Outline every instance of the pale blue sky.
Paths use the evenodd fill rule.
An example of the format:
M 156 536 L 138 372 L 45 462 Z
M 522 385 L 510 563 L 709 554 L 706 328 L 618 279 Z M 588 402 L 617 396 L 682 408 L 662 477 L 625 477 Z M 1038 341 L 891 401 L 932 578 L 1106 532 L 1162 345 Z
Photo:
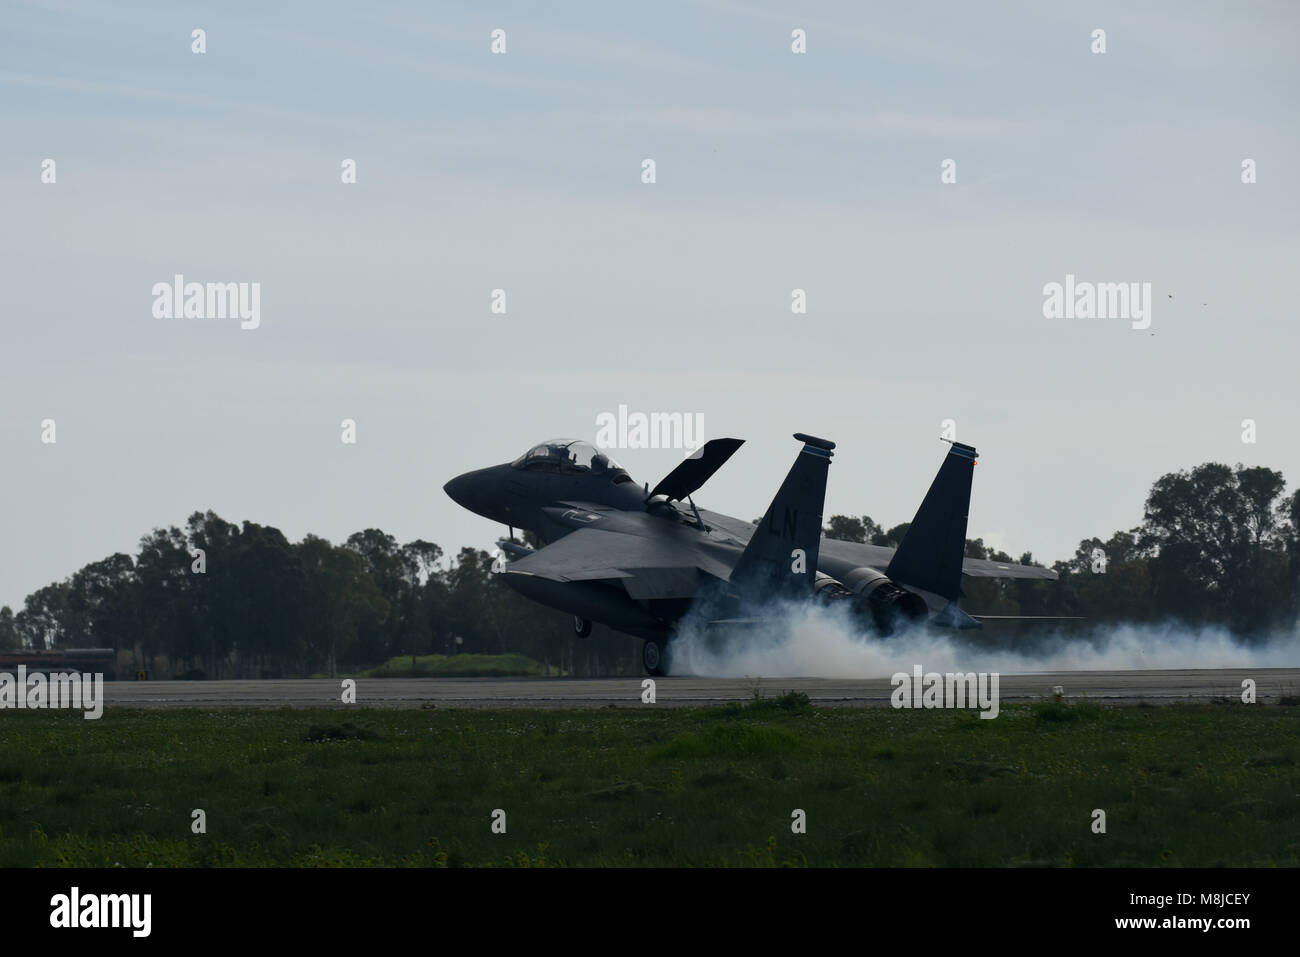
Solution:
M 440 486 L 459 471 L 507 460 L 551 435 L 594 438 L 596 414 L 617 410 L 703 412 L 707 433 L 750 440 L 698 496 L 701 505 L 749 519 L 762 512 L 797 450 L 789 433 L 804 430 L 839 442 L 826 510 L 908 521 L 941 459 L 940 420 L 980 450 L 969 533 L 1048 561 L 1069 556 L 1080 538 L 1138 524 L 1146 491 L 1159 474 L 1210 460 L 1268 465 L 1299 481 L 1296 287 L 1300 6 L 1288 3 L 1072 3 L 282 4 L 0 2 L 0 264 L 6 298 L 0 383 L 0 429 L 7 494 L 0 516 L 0 601 L 18 608 L 25 594 L 200 508 L 335 540 L 369 525 L 445 547 L 489 546 L 499 529 L 453 505 Z M 1150 281 L 1157 301 L 1147 334 L 1118 322 L 1044 320 L 1041 287 L 1068 274 L 1097 281 Z M 262 325 L 152 318 L 150 287 L 179 272 L 194 280 L 262 283 Z M 657 481 L 677 460 L 673 451 L 615 452 L 638 480 Z M 809 315 L 789 313 L 792 288 L 808 290 Z M 506 288 L 508 315 L 489 314 L 489 292 Z M 358 421 L 358 445 L 339 443 L 341 419 Z M 506 29 L 509 53 L 491 56 L 489 32 Z M 338 182 L 343 157 L 358 161 L 358 184 Z M 44 417 L 57 419 L 58 445 L 39 443 Z M 808 54 L 790 53 L 792 28 L 808 30 Z M 1257 160 L 1259 183 L 1241 185 L 1240 162 Z M 1244 417 L 1258 420 L 1258 444 L 1240 443 Z M 1107 30 L 1108 53 L 1090 54 L 1091 30 Z M 940 184 L 940 162 L 957 160 L 958 183 Z M 190 53 L 192 28 L 207 30 L 207 54 Z M 57 160 L 57 185 L 39 183 L 44 158 Z M 658 183 L 639 182 L 644 157 L 658 162 Z

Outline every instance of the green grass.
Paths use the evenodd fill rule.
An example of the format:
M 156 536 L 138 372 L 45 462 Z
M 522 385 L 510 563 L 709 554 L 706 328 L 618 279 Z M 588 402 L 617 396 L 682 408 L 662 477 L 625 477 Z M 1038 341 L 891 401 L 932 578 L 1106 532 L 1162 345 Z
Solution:
M 1110 709 L 1094 704 L 1004 705 L 999 719 L 982 721 L 975 712 L 815 708 L 799 695 L 721 708 L 684 710 L 649 707 L 595 711 L 109 711 L 97 722 L 62 712 L 7 712 L 0 716 L 0 866 L 344 865 L 504 866 L 573 865 L 975 865 L 1178 866 L 1300 865 L 1300 721 L 1294 709 L 1237 705 Z M 507 834 L 491 833 L 491 814 L 498 807 L 507 813 Z M 206 811 L 207 834 L 191 834 L 191 811 Z M 806 811 L 807 834 L 791 834 L 791 811 Z M 1107 811 L 1107 834 L 1090 831 L 1095 807 Z
M 385 664 L 363 673 L 362 677 L 382 678 L 395 677 L 482 677 L 537 676 L 543 675 L 543 667 L 538 661 L 523 655 L 514 653 L 497 655 L 477 654 L 459 654 L 451 656 L 437 654 L 417 656 L 413 668 L 411 656 L 400 656 L 389 659 Z

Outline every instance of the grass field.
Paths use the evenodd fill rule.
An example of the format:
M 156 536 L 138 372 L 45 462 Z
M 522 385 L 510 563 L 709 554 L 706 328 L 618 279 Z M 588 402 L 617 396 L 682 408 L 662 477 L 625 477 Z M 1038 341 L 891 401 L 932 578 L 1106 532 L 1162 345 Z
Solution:
M 539 676 L 544 673 L 543 666 L 535 660 L 520 654 L 459 654 L 451 656 L 438 654 L 417 656 L 399 656 L 388 660 L 385 664 L 363 673 L 362 677 L 386 678 L 393 677 L 484 677 Z
M 1300 712 L 1293 708 L 1231 705 L 1107 709 L 1093 704 L 1005 706 L 997 720 L 980 720 L 973 711 L 811 708 L 796 695 L 728 708 L 556 712 L 406 711 L 308 712 L 116 711 L 94 722 L 66 712 L 5 712 L 0 719 L 0 864 L 7 866 L 338 865 L 518 866 L 593 865 L 1188 865 L 1300 865 Z M 191 834 L 191 812 L 206 812 L 207 834 Z M 506 834 L 491 833 L 493 809 L 506 811 Z M 792 810 L 806 812 L 806 834 L 791 833 Z M 1106 834 L 1092 833 L 1093 809 L 1106 811 Z

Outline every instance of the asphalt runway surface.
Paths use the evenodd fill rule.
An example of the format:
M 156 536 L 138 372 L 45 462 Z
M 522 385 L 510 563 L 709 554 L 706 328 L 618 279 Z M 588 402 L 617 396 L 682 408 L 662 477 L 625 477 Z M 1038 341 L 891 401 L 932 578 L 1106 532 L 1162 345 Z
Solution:
M 104 683 L 105 708 L 186 708 L 212 710 L 250 708 L 368 708 L 551 709 L 642 708 L 642 677 L 572 679 L 550 678 L 472 678 L 356 679 L 356 704 L 342 703 L 342 679 L 200 681 L 117 681 Z M 1002 703 L 1042 700 L 1060 686 L 1067 700 L 1088 699 L 1113 704 L 1208 702 L 1218 699 L 1241 700 L 1243 679 L 1254 679 L 1258 701 L 1266 704 L 1300 696 L 1300 669 L 1245 669 L 1054 672 L 1000 676 L 999 698 Z M 752 700 L 756 688 L 762 696 L 776 696 L 788 691 L 804 692 L 815 705 L 853 707 L 888 706 L 893 687 L 889 679 L 793 678 L 712 678 L 671 676 L 656 679 L 656 706 L 708 706 Z

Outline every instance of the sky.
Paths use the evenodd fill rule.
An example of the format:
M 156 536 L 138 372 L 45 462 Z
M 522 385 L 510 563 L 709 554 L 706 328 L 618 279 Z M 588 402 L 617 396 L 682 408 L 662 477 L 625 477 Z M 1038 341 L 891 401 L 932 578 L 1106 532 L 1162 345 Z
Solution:
M 1297 287 L 1300 144 L 1300 7 L 1292 3 L 917 3 L 791 2 L 213 4 L 0 0 L 0 464 L 0 603 L 20 609 L 24 596 L 199 510 L 339 541 L 368 526 L 444 547 L 489 547 L 503 529 L 456 506 L 441 490 L 447 480 L 559 435 L 594 440 L 602 412 L 677 412 L 702 416 L 705 434 L 748 442 L 695 497 L 699 505 L 746 519 L 761 515 L 797 452 L 796 430 L 837 441 L 825 514 L 868 514 L 887 527 L 911 519 L 943 457 L 943 422 L 980 451 L 967 534 L 1046 562 L 1070 557 L 1082 539 L 1136 526 L 1154 479 L 1208 461 L 1269 466 L 1300 482 Z M 1044 317 L 1044 286 L 1064 279 L 1151 284 L 1151 321 Z M 259 322 L 155 316 L 155 283 L 258 283 Z M 682 449 L 611 449 L 636 480 L 655 483 L 681 459 Z M 807 313 L 791 311 L 794 289 L 805 291 Z M 490 311 L 495 289 L 505 290 L 505 314 Z

